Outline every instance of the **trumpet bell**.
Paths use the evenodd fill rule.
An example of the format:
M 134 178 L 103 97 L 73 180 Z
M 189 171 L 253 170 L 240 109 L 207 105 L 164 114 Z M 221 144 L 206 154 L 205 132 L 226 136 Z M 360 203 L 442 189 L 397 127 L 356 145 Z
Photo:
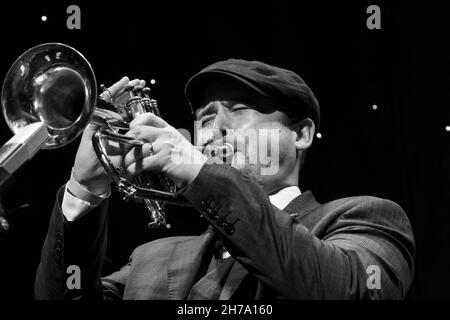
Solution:
M 128 88 L 130 96 L 124 105 L 97 96 L 97 85 L 94 73 L 89 63 L 80 52 L 69 46 L 58 43 L 45 43 L 32 48 L 21 55 L 10 68 L 4 81 L 1 95 L 2 111 L 7 124 L 14 134 L 32 123 L 44 123 L 49 134 L 43 149 L 57 148 L 69 143 L 77 137 L 90 122 L 99 126 L 92 138 L 93 146 L 101 164 L 116 184 L 118 190 L 124 194 L 127 199 L 143 200 L 150 214 L 149 228 L 168 226 L 164 211 L 165 202 L 183 205 L 190 205 L 176 191 L 176 186 L 164 173 L 144 173 L 130 180 L 122 166 L 112 162 L 107 146 L 112 142 L 119 142 L 122 151 L 126 149 L 126 145 L 135 147 L 143 145 L 145 142 L 126 135 L 121 132 L 129 130 L 129 123 L 137 116 L 146 112 L 152 112 L 160 116 L 156 100 L 150 98 L 150 88 Z
M 21 55 L 14 63 L 9 70 L 3 84 L 1 97 L 2 111 L 8 126 L 15 134 L 22 128 L 32 123 L 40 121 L 45 123 L 49 136 L 43 148 L 52 149 L 60 147 L 74 140 L 82 131 L 89 121 L 95 107 L 97 95 L 97 86 L 94 73 L 88 61 L 75 49 L 61 43 L 47 43 L 33 47 Z

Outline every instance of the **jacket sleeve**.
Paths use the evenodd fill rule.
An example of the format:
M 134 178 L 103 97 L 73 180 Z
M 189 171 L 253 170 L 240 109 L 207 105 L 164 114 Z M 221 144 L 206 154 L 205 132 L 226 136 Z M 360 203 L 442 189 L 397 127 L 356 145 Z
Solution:
M 327 225 L 319 238 L 294 218 L 272 206 L 267 195 L 259 184 L 230 166 L 218 165 L 205 165 L 195 180 L 183 191 L 183 195 L 202 213 L 221 235 L 228 250 L 244 267 L 264 284 L 276 292 L 279 298 L 290 299 L 387 299 L 404 298 L 412 281 L 413 269 L 414 241 L 410 224 L 405 214 L 399 206 L 390 201 L 369 197 L 364 201 L 345 206 L 338 216 L 321 217 L 321 223 Z
M 57 192 L 57 197 L 51 217 L 47 234 L 41 253 L 41 258 L 35 280 L 35 299 L 100 299 L 117 298 L 120 294 L 120 289 L 113 280 L 102 285 L 101 272 L 106 252 L 107 230 L 107 200 L 101 205 L 97 207 L 79 219 L 69 222 L 62 213 L 61 206 L 64 188 L 62 188 Z

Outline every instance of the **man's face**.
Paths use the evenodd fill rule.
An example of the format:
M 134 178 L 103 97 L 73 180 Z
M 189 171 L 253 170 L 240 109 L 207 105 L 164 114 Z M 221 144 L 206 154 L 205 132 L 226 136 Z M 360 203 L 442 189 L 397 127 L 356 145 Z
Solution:
M 278 111 L 273 103 L 255 96 L 252 91 L 237 83 L 229 81 L 220 81 L 209 85 L 205 90 L 201 106 L 196 112 L 196 124 L 197 144 L 206 146 L 205 151 L 210 150 L 215 146 L 221 146 L 226 142 L 233 146 L 232 155 L 226 155 L 226 162 L 246 174 L 257 180 L 269 192 L 284 186 L 287 176 L 292 175 L 295 168 L 297 153 L 295 145 L 296 134 L 285 126 L 286 117 L 284 113 Z M 216 152 L 215 157 L 211 157 L 212 162 L 223 162 L 223 155 Z

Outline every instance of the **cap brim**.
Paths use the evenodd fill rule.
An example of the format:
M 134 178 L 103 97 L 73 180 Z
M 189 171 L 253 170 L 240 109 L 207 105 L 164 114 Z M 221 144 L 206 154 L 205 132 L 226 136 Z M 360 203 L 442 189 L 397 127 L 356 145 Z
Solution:
M 237 74 L 230 72 L 216 69 L 199 73 L 190 78 L 185 87 L 185 96 L 189 103 L 191 108 L 191 112 L 194 113 L 200 106 L 201 99 L 206 87 L 212 83 L 225 79 L 236 81 L 241 84 L 245 86 L 253 91 L 257 94 L 263 97 L 268 97 L 267 94 L 260 89 L 252 83 L 243 77 Z

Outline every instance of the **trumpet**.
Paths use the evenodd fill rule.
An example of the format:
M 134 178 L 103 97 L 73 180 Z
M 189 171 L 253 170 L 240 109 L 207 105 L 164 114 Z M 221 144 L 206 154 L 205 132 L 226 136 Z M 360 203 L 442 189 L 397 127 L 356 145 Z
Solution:
M 112 141 L 131 146 L 141 146 L 145 142 L 123 134 L 129 129 L 129 123 L 140 114 L 151 112 L 161 117 L 157 100 L 151 97 L 151 88 L 131 87 L 126 88 L 129 97 L 125 104 L 118 104 L 97 94 L 97 82 L 91 66 L 85 57 L 75 49 L 67 45 L 59 43 L 47 43 L 33 47 L 18 57 L 9 70 L 3 84 L 1 98 L 3 115 L 9 128 L 15 133 L 32 123 L 41 122 L 45 125 L 48 135 L 42 148 L 47 149 L 59 148 L 69 143 L 79 136 L 88 123 L 95 123 L 98 127 L 92 138 L 93 147 L 101 164 L 125 199 L 143 201 L 150 215 L 149 228 L 169 227 L 164 209 L 166 203 L 181 205 L 190 205 L 177 191 L 176 185 L 166 174 L 155 172 L 144 172 L 130 180 L 123 167 L 115 166 L 108 155 L 107 144 Z M 103 91 L 108 91 L 105 87 L 101 86 Z

